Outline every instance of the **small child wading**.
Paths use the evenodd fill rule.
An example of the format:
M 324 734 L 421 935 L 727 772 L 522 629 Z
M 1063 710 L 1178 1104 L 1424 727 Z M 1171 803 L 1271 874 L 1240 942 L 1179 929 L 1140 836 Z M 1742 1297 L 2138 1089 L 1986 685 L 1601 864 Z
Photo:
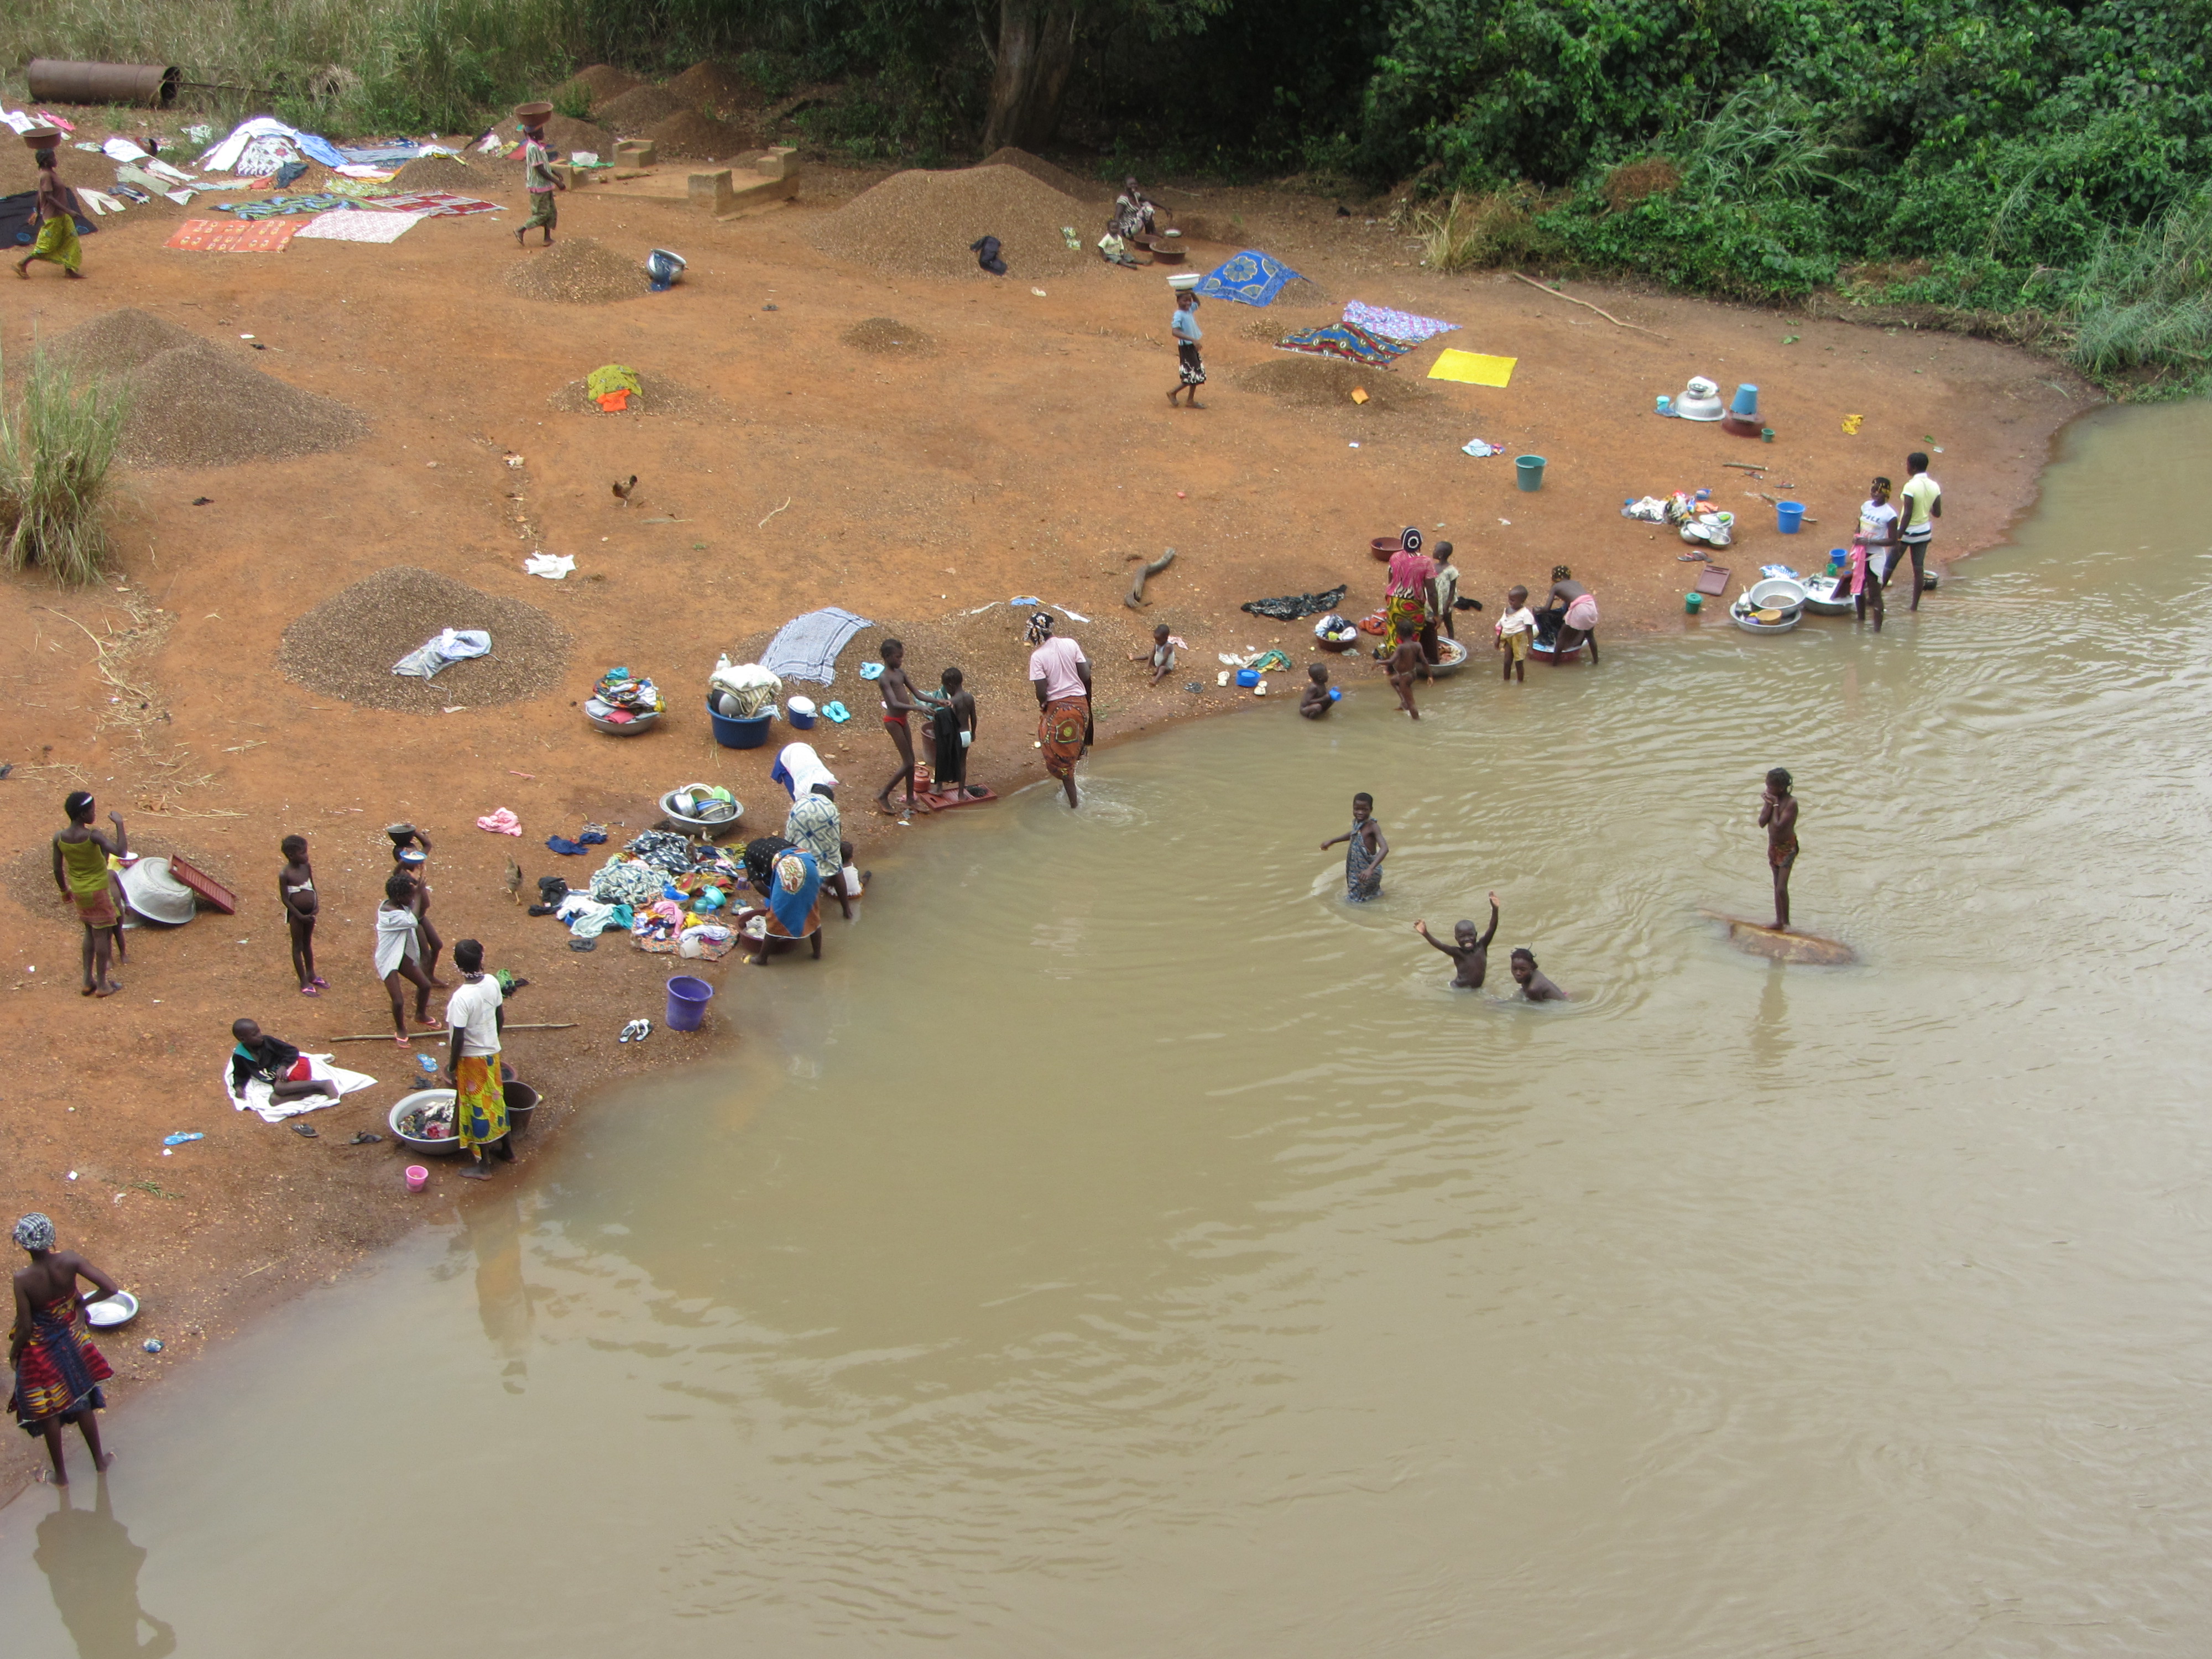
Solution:
M 1364 791 L 1352 798 L 1352 823 L 1349 830 L 1321 843 L 1322 851 L 1341 842 L 1347 844 L 1346 874 L 1347 902 L 1365 902 L 1380 896 L 1382 865 L 1390 848 L 1372 816 L 1373 798 Z

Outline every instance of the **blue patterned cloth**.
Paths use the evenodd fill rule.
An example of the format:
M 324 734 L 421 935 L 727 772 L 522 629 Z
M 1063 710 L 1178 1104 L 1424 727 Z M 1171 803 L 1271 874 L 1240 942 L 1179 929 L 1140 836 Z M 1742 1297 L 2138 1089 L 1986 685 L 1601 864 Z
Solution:
M 1355 300 L 1346 304 L 1342 321 L 1382 337 L 1417 344 L 1447 331 L 1455 331 L 1459 326 L 1448 321 L 1367 304 Z
M 793 848 L 777 857 L 765 896 L 768 908 L 787 937 L 803 939 L 815 931 L 814 910 L 823 881 L 816 860 L 811 854 Z
M 1246 250 L 1231 258 L 1203 278 L 1194 291 L 1203 297 L 1226 299 L 1256 307 L 1264 307 L 1273 301 L 1284 286 L 1301 275 L 1256 250 Z

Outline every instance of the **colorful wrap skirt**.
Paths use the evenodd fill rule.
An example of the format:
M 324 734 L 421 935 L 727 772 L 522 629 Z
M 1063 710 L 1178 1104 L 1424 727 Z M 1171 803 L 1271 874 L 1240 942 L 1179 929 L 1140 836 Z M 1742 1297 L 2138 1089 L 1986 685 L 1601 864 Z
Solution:
M 1064 781 L 1072 776 L 1082 753 L 1088 728 L 1088 709 L 1085 698 L 1055 699 L 1046 705 L 1040 720 L 1040 739 L 1047 769 L 1054 778 Z
M 453 1071 L 456 1085 L 456 1133 L 465 1150 L 498 1141 L 507 1135 L 509 1128 L 499 1054 L 466 1057 L 454 1061 Z
M 111 1369 L 77 1320 L 78 1304 L 72 1295 L 33 1311 L 32 1333 L 20 1357 L 10 1407 L 26 1433 L 43 1434 L 48 1419 L 72 1423 L 85 1411 L 104 1408 L 105 1400 L 98 1383 L 112 1376 Z

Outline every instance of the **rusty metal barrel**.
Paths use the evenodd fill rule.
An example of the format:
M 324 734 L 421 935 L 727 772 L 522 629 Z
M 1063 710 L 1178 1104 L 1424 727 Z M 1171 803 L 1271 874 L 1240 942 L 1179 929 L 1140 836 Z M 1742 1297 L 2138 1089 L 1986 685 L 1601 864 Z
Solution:
M 34 58 L 26 68 L 28 97 L 32 101 L 76 105 L 118 105 L 163 108 L 172 106 L 181 81 L 181 70 L 178 67 L 71 62 Z

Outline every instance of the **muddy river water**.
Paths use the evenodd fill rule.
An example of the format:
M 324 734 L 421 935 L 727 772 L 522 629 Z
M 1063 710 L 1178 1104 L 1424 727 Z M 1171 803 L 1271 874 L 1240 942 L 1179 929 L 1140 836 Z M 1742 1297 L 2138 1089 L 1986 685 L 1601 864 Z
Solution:
M 108 1415 L 115 1474 L 0 1510 L 0 1606 L 10 1656 L 908 1653 L 1025 1656 L 2203 1654 L 2212 1648 L 2212 1156 L 2205 1107 L 2212 556 L 2194 469 L 2212 449 L 2212 407 L 2105 414 L 2069 434 L 2035 517 L 1880 638 L 1833 620 L 1755 640 L 1710 617 L 1691 640 L 1620 644 L 1601 666 L 1435 691 L 1414 727 L 1364 678 L 1322 728 L 1279 715 L 1212 723 L 1097 757 L 1079 817 L 1043 789 L 915 831 L 823 962 L 729 970 L 716 1009 L 744 1033 L 730 1063 L 605 1100 L 465 1220 L 430 1197 L 427 1231 Z M 1759 914 L 1767 890 L 1756 802 L 1769 765 L 1791 767 L 1804 804 L 1796 919 L 1857 947 L 1860 966 L 1783 969 L 1731 950 L 1701 908 Z M 1505 905 L 1490 990 L 1461 993 L 1410 924 L 1475 916 L 1488 889 Z M 1381 902 L 1347 908 L 1334 835 L 1364 788 L 1393 845 Z M 1574 1005 L 1510 1002 L 1504 947 L 1529 944 Z

